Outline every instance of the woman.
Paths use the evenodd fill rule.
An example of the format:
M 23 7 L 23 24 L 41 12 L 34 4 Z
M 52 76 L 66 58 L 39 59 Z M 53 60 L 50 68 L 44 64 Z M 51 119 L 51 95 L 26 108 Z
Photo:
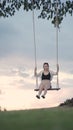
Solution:
M 49 68 L 49 64 L 45 62 L 43 65 L 43 71 L 41 71 L 41 72 L 37 74 L 37 68 L 35 68 L 34 73 L 35 76 L 41 77 L 41 83 L 40 83 L 38 95 L 35 96 L 39 99 L 40 99 L 40 97 L 41 94 L 44 88 L 44 92 L 42 96 L 41 97 L 44 98 L 45 98 L 46 92 L 47 94 L 47 89 L 51 87 L 51 81 L 54 75 L 57 75 L 59 71 L 59 65 L 57 65 L 57 72 L 50 71 Z

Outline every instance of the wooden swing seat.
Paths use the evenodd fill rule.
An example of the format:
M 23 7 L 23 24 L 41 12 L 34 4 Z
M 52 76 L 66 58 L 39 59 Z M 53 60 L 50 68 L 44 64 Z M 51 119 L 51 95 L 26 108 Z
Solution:
M 52 90 L 60 90 L 60 88 L 53 88 L 51 85 L 51 87 L 47 89 L 47 91 Z M 35 88 L 34 91 L 39 91 L 39 88 Z M 44 89 L 43 88 L 43 90 L 44 90 Z

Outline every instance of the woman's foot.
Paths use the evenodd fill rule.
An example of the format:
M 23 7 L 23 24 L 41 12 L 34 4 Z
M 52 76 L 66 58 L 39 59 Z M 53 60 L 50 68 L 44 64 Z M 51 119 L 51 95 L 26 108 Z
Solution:
M 45 98 L 45 96 L 43 95 L 40 97 Z
M 40 96 L 38 95 L 35 96 L 39 99 L 40 99 Z

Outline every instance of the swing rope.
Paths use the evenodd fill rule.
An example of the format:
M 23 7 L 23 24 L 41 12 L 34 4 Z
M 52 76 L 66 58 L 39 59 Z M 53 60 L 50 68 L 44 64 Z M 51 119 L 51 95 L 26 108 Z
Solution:
M 32 1 L 32 13 L 33 25 L 33 37 L 34 49 L 34 65 L 37 73 L 37 58 L 36 45 L 36 41 L 35 28 L 35 23 L 34 10 L 34 5 L 33 0 Z M 38 77 L 36 75 L 36 90 L 38 87 Z
M 58 22 L 58 0 L 56 0 L 56 62 L 58 66 L 59 62 L 58 51 L 58 25 L 59 27 Z M 59 72 L 57 75 L 57 82 L 56 85 L 58 89 L 59 87 Z
M 36 69 L 36 73 L 37 71 L 37 58 L 36 45 L 36 40 L 35 27 L 35 23 L 34 10 L 34 5 L 33 0 L 32 1 L 32 13 L 33 27 L 33 35 L 34 49 L 34 65 Z M 58 0 L 56 0 L 56 63 L 58 66 Z M 60 89 L 59 86 L 59 74 L 57 74 L 57 84 L 56 82 L 57 87 L 55 88 L 51 88 L 47 90 L 59 90 Z M 36 75 L 36 86 L 35 91 L 38 91 L 39 90 L 38 85 L 38 78 Z

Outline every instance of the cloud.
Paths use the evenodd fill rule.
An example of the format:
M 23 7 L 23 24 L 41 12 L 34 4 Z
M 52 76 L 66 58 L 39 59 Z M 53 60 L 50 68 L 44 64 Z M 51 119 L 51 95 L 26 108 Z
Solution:
M 22 12 L 22 11 L 21 12 L 18 16 L 15 16 L 11 18 L 5 19 L 1 19 L 0 28 L 1 28 L 0 31 L 0 35 L 1 37 L 0 42 L 1 40 L 0 45 L 1 50 L 0 53 L 0 57 L 5 57 L 13 54 L 18 55 L 25 56 L 23 55 L 33 55 L 33 51 L 32 50 L 33 47 L 32 40 L 33 42 L 32 38 L 33 40 L 32 35 L 32 22 L 29 23 L 28 17 L 27 15 L 27 20 L 24 20 L 23 16 L 22 18 L 22 14 L 25 15 Z M 29 17 L 31 17 L 30 15 L 29 13 Z M 29 18 L 30 20 L 31 22 L 31 18 Z M 18 23 L 17 21 L 18 19 Z M 26 15 L 25 16 L 26 18 Z M 30 51 L 30 54 L 29 53 Z
M 34 58 L 34 50 L 33 37 L 32 14 L 31 12 L 27 13 L 23 13 L 25 12 L 21 10 L 20 12 L 16 13 L 17 14 L 13 17 L 10 17 L 5 19 L 1 19 L 0 28 L 1 28 L 0 31 L 1 40 L 0 45 L 1 50 L 0 53 L 0 58 L 6 57 L 11 55 L 15 55 L 23 57 L 25 56 L 27 57 Z M 47 20 L 37 19 L 38 13 L 35 12 L 35 16 L 36 34 L 36 38 L 37 52 L 37 56 L 38 60 L 45 59 L 52 60 L 56 59 L 56 30 L 51 23 Z M 69 15 L 63 22 L 61 26 L 60 32 L 59 35 L 59 59 L 65 61 L 71 61 L 73 59 L 72 54 L 73 56 L 72 50 L 73 46 L 72 41 L 73 39 L 72 35 L 73 31 L 72 26 L 72 21 L 68 27 L 69 20 L 69 18 L 71 22 L 72 20 L 72 16 L 70 19 Z
M 66 99 L 71 97 L 72 95 L 73 97 L 73 91 L 72 87 L 73 83 L 73 45 L 72 40 L 73 42 L 73 35 L 72 37 L 73 31 L 73 17 L 68 16 L 64 19 L 60 29 L 59 36 L 59 56 L 60 72 L 59 77 L 61 90 L 57 92 L 48 92 L 46 99 L 46 101 L 41 100 L 38 102 L 35 97 L 36 93 L 33 90 L 35 86 L 35 78 L 33 78 L 34 64 L 34 48 L 33 39 L 32 12 L 25 13 L 21 10 L 20 12 L 16 12 L 16 15 L 7 19 L 0 19 L 0 84 L 0 88 L 4 94 L 0 96 L 0 104 L 5 107 L 5 106 L 9 109 L 27 108 L 46 107 L 55 106 Z M 56 63 L 56 30 L 51 23 L 47 20 L 37 19 L 38 13 L 35 12 L 35 22 L 36 28 L 35 32 L 36 34 L 37 60 L 38 72 L 41 68 L 42 70 L 42 65 L 44 61 L 48 61 L 50 65 L 50 66 L 53 70 L 57 68 L 54 66 Z M 29 99 L 25 103 L 23 102 L 27 99 Z
M 9 23 L 5 24 L 3 23 L 2 25 L 0 24 L 1 31 L 0 29 L 1 40 L 0 41 L 1 41 L 0 44 L 1 51 L 0 52 L 0 57 L 6 57 L 6 56 L 11 54 L 15 46 L 13 40 L 11 39 L 15 39 L 16 41 L 16 38 L 15 38 L 17 34 L 17 31 L 11 26 L 7 24 Z
M 35 83 L 34 79 L 30 76 L 25 77 L 20 75 L 20 73 L 19 73 L 16 75 L 17 72 L 27 72 L 28 74 L 28 71 L 25 71 L 27 70 L 21 67 L 20 69 L 16 68 L 12 69 L 16 71 L 11 72 L 15 74 L 15 76 L 11 75 L 13 76 L 4 75 L 6 76 L 0 76 L 1 81 L 0 79 L 1 89 L 3 94 L 0 95 L 0 103 L 2 107 L 6 107 L 8 110 L 21 109 L 39 108 L 49 107 L 53 107 L 59 105 L 59 104 L 67 99 L 71 98 L 73 95 L 73 89 L 72 87 L 73 81 L 72 82 L 73 77 L 69 77 L 72 75 L 67 73 L 62 72 L 60 75 L 60 84 L 61 90 L 57 91 L 48 91 L 47 96 L 46 94 L 46 99 L 44 100 L 42 99 L 38 102 L 35 96 L 36 94 L 36 92 L 34 92 Z M 29 70 L 29 75 L 31 74 L 31 70 Z M 26 100 L 27 98 L 27 102 L 23 102 Z M 71 85 L 70 82 L 72 83 L 72 84 Z M 67 81 L 67 85 L 66 83 Z
M 73 70 L 72 70 L 70 72 L 73 76 Z
M 7 108 L 7 110 L 12 110 L 16 109 L 14 110 L 18 109 L 17 110 L 21 109 L 25 109 L 38 108 L 42 108 L 53 107 L 58 105 L 63 102 L 67 99 L 71 98 L 72 97 L 72 93 L 73 89 L 71 88 L 72 89 L 68 88 L 61 88 L 61 90 L 59 91 L 55 91 L 51 92 L 53 91 L 48 91 L 47 96 L 46 94 L 46 98 L 44 101 L 41 97 L 41 100 L 38 101 L 35 96 L 36 94 L 37 93 L 32 90 L 24 90 L 24 92 L 22 88 L 21 90 L 19 89 L 10 89 L 5 91 L 7 92 L 3 95 L 0 95 L 0 102 L 1 106 Z M 27 98 L 27 102 L 25 102 L 26 100 Z

